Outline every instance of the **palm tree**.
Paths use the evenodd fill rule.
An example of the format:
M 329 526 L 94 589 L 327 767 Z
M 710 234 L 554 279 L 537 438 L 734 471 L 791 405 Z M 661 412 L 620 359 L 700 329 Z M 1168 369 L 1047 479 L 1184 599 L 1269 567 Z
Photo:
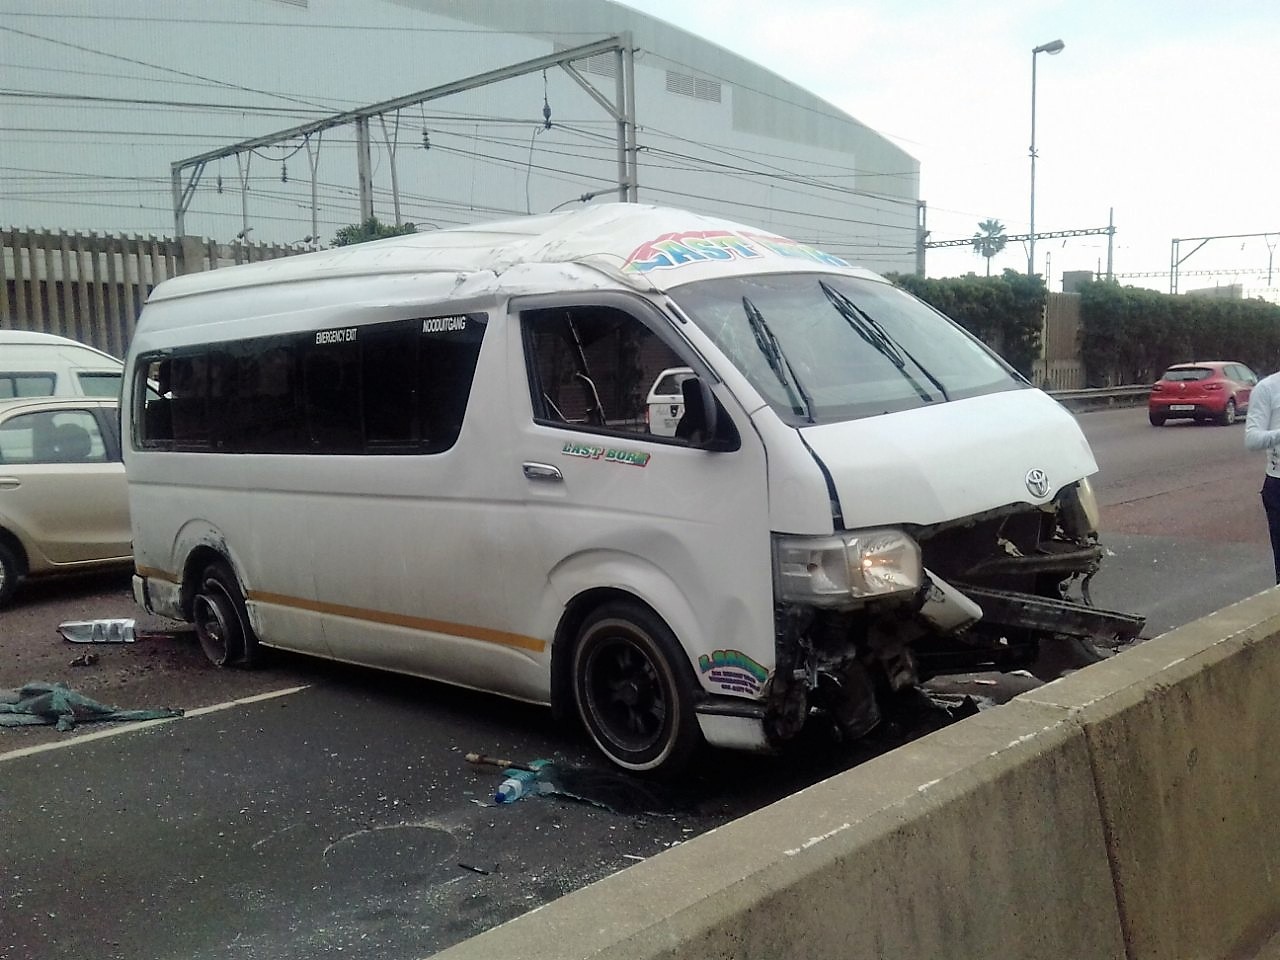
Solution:
M 1002 251 L 1007 243 L 1004 225 L 995 219 L 988 219 L 978 224 L 979 231 L 974 234 L 972 242 L 975 252 L 985 257 L 987 262 L 986 276 L 990 277 L 990 259 Z

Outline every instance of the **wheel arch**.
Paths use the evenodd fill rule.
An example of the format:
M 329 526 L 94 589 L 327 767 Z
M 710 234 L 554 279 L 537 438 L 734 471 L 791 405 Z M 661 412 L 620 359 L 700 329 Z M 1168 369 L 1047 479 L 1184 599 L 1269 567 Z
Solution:
M 182 574 L 180 598 L 183 613 L 189 619 L 192 614 L 192 603 L 198 584 L 198 579 L 202 571 L 212 562 L 222 562 L 238 577 L 234 566 L 225 552 L 207 543 L 201 543 L 190 550 L 185 559 Z
M 693 668 L 690 651 L 669 619 L 637 593 L 614 586 L 598 586 L 582 590 L 567 603 L 554 633 L 551 654 L 551 704 L 555 720 L 567 722 L 574 717 L 572 665 L 572 650 L 582 626 L 593 611 L 611 602 L 632 603 L 644 609 L 668 628 L 686 655 L 679 663 L 673 665 L 673 669 L 685 671 L 695 691 L 700 691 L 702 686 Z

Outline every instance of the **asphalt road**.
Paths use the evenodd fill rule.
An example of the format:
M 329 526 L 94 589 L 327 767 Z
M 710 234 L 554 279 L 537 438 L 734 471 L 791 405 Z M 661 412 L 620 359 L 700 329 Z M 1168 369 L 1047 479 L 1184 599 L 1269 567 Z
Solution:
M 99 664 L 66 672 L 95 693 L 140 697 L 120 706 L 160 705 L 144 698 L 175 695 L 185 707 L 203 707 L 251 698 L 143 729 L 105 728 L 109 735 L 0 731 L 0 957 L 132 958 L 418 958 L 692 837 L 894 745 L 893 730 L 877 742 L 841 747 L 819 739 L 785 761 L 715 754 L 679 790 L 648 787 L 606 771 L 578 735 L 554 727 L 547 712 L 440 685 L 282 656 L 267 671 L 250 674 L 204 669 L 189 636 L 104 649 Z M 1096 603 L 1148 616 L 1151 636 L 1272 585 L 1270 555 L 1258 497 L 1261 459 L 1242 451 L 1242 427 L 1148 426 L 1142 410 L 1127 409 L 1080 415 L 1099 461 L 1098 490 L 1111 557 L 1093 585 Z M 0 616 L 0 643 L 22 642 L 25 659 L 0 659 L 0 688 L 24 681 L 26 666 L 79 653 L 51 638 L 60 619 L 131 614 L 124 580 L 110 578 L 34 590 Z M 521 759 L 552 757 L 566 772 L 565 787 L 592 802 L 545 796 L 497 807 L 488 800 L 501 774 L 463 759 L 468 750 Z

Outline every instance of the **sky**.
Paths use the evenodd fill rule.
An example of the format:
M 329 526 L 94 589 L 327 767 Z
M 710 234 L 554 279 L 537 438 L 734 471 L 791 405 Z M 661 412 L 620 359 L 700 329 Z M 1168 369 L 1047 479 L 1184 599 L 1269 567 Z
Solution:
M 1035 232 L 1105 228 L 1114 214 L 1113 268 L 1121 283 L 1168 291 L 1173 241 L 1178 238 L 1179 290 L 1238 283 L 1256 287 L 1280 286 L 1280 38 L 1280 4 L 1272 0 L 1163 0 L 752 0 L 621 0 L 628 5 L 742 55 L 820 97 L 885 136 L 919 160 L 930 241 L 972 238 L 982 220 L 997 218 L 1011 235 L 1030 232 L 1030 161 L 1033 48 L 1061 38 L 1062 53 L 1035 56 Z M 1107 236 L 1036 240 L 1036 269 L 1059 291 L 1063 270 L 1107 270 Z M 986 272 L 982 258 L 966 246 L 928 250 L 927 273 L 933 277 Z M 992 272 L 1027 269 L 1027 247 L 1019 241 L 991 260 Z

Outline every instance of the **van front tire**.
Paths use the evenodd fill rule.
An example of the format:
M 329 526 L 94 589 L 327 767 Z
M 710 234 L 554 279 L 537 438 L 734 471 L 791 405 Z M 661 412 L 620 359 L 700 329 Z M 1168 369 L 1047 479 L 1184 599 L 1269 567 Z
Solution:
M 605 604 L 588 616 L 579 631 L 572 658 L 573 697 L 580 717 L 595 745 L 616 765 L 632 772 L 674 776 L 686 766 L 703 739 L 694 712 L 694 683 L 674 635 L 666 625 L 649 610 L 635 603 L 620 601 Z
M 235 666 L 252 667 L 258 659 L 259 648 L 256 636 L 249 621 L 243 594 L 231 569 L 224 562 L 218 561 L 207 565 L 200 574 L 192 602 L 192 616 L 198 640 L 207 658 L 217 667 Z

